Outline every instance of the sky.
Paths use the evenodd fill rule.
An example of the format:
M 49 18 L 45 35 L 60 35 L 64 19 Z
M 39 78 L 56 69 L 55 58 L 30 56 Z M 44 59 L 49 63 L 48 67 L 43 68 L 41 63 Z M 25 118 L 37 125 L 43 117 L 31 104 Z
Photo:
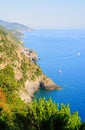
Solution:
M 85 0 L 0 0 L 0 19 L 5 20 L 11 22 L 16 22 L 24 24 L 32 28 L 36 29 L 40 28 L 45 29 L 45 28 L 62 29 L 85 29 Z

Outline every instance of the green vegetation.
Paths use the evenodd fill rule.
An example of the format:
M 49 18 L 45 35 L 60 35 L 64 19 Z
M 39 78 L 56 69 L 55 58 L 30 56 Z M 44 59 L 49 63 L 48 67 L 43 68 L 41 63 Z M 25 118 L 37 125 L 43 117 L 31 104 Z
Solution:
M 21 130 L 19 129 L 18 129 L 17 124 L 15 120 L 16 120 L 16 113 L 21 114 L 23 114 L 25 117 L 26 112 L 26 108 L 27 108 L 25 103 L 22 101 L 21 100 L 17 95 L 12 95 L 14 94 L 11 95 L 10 93 L 10 95 L 4 92 L 2 88 L 0 88 L 0 130 Z
M 42 73 L 41 69 L 42 68 L 38 67 L 36 72 L 35 73 L 36 76 L 40 76 Z
M 0 57 L 0 65 L 3 61 L 3 58 Z
M 29 60 L 29 61 L 25 59 L 21 62 L 21 68 L 23 75 L 23 79 L 22 80 L 26 81 L 24 80 L 28 78 L 30 80 L 35 80 L 37 77 L 42 75 L 42 71 L 40 67 L 39 67 L 34 63 Z M 27 76 L 29 75 L 29 77 Z M 28 75 L 27 74 L 28 72 Z
M 16 51 L 17 47 L 21 44 L 19 41 L 11 32 L 0 26 L 0 53 L 3 54 L 4 58 L 6 55 L 6 60 L 10 59 L 11 60 L 16 60 L 18 58 L 17 55 Z
M 82 128 L 85 128 L 85 124 L 83 123 L 81 123 L 80 118 L 78 115 L 78 112 L 72 113 L 71 115 L 69 105 L 67 105 L 61 104 L 60 108 L 57 107 L 59 106 L 55 103 L 53 103 L 51 99 L 48 99 L 47 101 L 44 99 L 39 99 L 38 103 L 36 100 L 35 100 L 28 104 L 27 105 L 19 99 L 16 101 L 15 101 L 16 103 L 13 102 L 9 108 L 9 104 L 4 103 L 6 100 L 3 102 L 3 108 L 0 103 L 0 107 L 0 130 L 85 130 Z M 2 101 L 4 97 L 5 96 L 2 96 Z M 3 92 L 2 95 L 4 95 Z M 1 100 L 0 102 L 1 103 Z M 19 104 L 16 104 L 17 103 Z
M 23 71 L 23 73 L 26 73 L 28 68 L 28 63 L 24 61 L 23 63 L 22 61 L 21 68 Z
M 0 25 L 0 36 L 2 36 L 2 41 L 5 41 L 6 36 L 10 35 L 8 36 L 10 36 L 12 41 L 16 41 L 16 42 L 20 43 L 18 39 L 15 35 L 13 35 L 11 31 L 8 30 Z
M 60 104 L 62 105 L 59 108 L 58 106 L 55 102 L 54 104 L 51 99 L 47 100 L 47 101 L 44 99 L 39 99 L 39 101 L 36 101 L 36 99 L 30 103 L 25 103 L 25 102 L 21 100 L 19 93 L 20 91 L 18 90 L 24 90 L 25 86 L 24 87 L 26 79 L 30 80 L 34 80 L 38 77 L 42 75 L 42 71 L 41 71 L 40 67 L 39 67 L 25 55 L 22 55 L 21 52 L 23 52 L 24 48 L 23 47 L 16 37 L 4 28 L 0 26 L 0 130 L 84 130 L 85 128 L 85 123 L 82 123 L 79 116 L 78 117 L 78 112 L 70 113 L 70 109 L 69 105 Z
M 35 99 L 32 103 L 32 106 L 28 108 L 28 113 L 27 117 L 29 121 L 29 125 L 30 123 L 29 128 L 31 130 L 78 130 L 80 125 L 80 119 L 77 112 L 73 113 L 71 116 L 70 111 L 69 105 L 65 106 L 64 104 L 61 104 L 60 109 L 58 109 L 58 106 L 55 102 L 54 104 L 50 98 L 47 102 L 45 99 L 39 99 L 38 103 Z
M 11 91 L 17 87 L 17 82 L 14 76 L 14 72 L 13 68 L 9 65 L 8 65 L 2 70 L 0 70 L 0 86 L 4 88 L 4 90 Z

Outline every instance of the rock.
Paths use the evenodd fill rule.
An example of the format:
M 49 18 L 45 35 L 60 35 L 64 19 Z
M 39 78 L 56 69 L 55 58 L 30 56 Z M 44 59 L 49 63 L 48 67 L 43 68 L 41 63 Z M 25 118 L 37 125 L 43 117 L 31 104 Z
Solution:
M 49 78 L 44 75 L 41 69 L 36 63 L 36 62 L 38 59 L 36 52 L 32 50 L 25 48 L 22 44 L 20 40 L 16 37 L 12 33 L 1 26 L 0 27 L 0 41 L 1 39 L 0 48 L 0 60 L 1 58 L 0 66 L 0 70 L 4 72 L 4 69 L 6 69 L 7 71 L 7 76 L 11 79 L 6 81 L 4 78 L 2 84 L 2 88 L 4 84 L 5 81 L 5 85 L 8 92 L 9 90 L 9 85 L 11 90 L 14 94 L 16 92 L 19 97 L 26 102 L 30 102 L 32 99 L 34 95 L 33 95 L 38 89 L 42 87 L 47 90 L 59 89 L 61 88 L 57 85 Z M 12 69 L 12 75 L 9 73 L 11 72 L 7 70 L 10 68 Z M 4 77 L 3 75 L 6 73 L 3 73 L 2 77 Z M 14 80 L 12 81 L 12 80 L 14 77 Z M 12 90 L 11 87 L 12 88 L 13 87 L 14 88 Z M 13 77 L 12 79 L 11 76 L 13 76 Z M 16 85 L 17 88 L 15 88 Z M 12 85 L 13 84 L 13 86 Z
M 25 87 L 21 89 L 23 90 L 20 91 L 20 95 L 21 99 L 25 101 L 25 102 L 29 102 L 33 100 L 31 99 L 35 96 L 33 95 L 37 90 L 38 92 L 38 89 L 42 87 L 43 88 L 47 90 L 52 90 L 56 89 L 57 90 L 61 89 L 61 87 L 57 85 L 49 78 L 43 75 L 39 77 L 35 80 L 37 81 L 29 80 L 28 79 L 25 83 Z
M 50 78 L 46 77 L 45 79 L 41 81 L 41 85 L 39 85 L 47 90 L 49 90 L 60 89 L 61 87 L 55 84 Z

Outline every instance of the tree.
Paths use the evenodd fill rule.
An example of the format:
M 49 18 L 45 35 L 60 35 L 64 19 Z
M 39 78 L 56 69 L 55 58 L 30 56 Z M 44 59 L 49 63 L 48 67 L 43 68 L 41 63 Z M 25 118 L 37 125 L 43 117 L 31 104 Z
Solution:
M 59 106 L 55 103 L 53 103 L 51 99 L 48 99 L 47 101 L 44 99 L 39 99 L 38 103 L 35 98 L 34 101 L 29 105 L 28 110 L 27 118 L 29 125 L 29 129 L 32 130 L 77 130 L 79 129 L 80 121 L 80 117 L 78 116 L 78 112 L 76 112 L 72 114 L 70 113 L 70 109 L 69 105 L 67 105 L 61 104 L 60 108 L 57 107 Z

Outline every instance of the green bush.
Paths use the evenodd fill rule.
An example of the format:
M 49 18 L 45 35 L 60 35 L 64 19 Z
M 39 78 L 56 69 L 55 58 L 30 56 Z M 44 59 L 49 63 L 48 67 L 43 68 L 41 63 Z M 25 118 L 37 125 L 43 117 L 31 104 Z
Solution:
M 8 65 L 2 70 L 0 70 L 0 86 L 1 86 L 6 90 L 12 90 L 16 88 L 17 86 L 17 81 L 16 81 L 13 68 L 9 65 Z
M 45 99 L 39 99 L 38 103 L 35 99 L 33 102 L 31 106 L 29 106 L 28 111 L 27 120 L 28 118 L 29 125 L 29 129 L 32 130 L 78 130 L 80 125 L 80 117 L 79 117 L 77 112 L 76 112 L 72 114 L 71 115 L 69 105 L 65 106 L 64 104 L 61 104 L 60 110 L 55 102 L 54 104 L 50 98 L 47 102 Z
M 39 99 L 39 101 L 36 101 L 36 99 L 27 105 L 19 99 L 16 99 L 13 103 L 9 105 L 11 109 L 10 113 L 9 114 L 5 114 L 7 113 L 2 111 L 4 110 L 0 110 L 0 130 L 84 130 L 85 126 L 85 123 L 81 123 L 80 118 L 78 115 L 78 112 L 72 113 L 71 115 L 70 110 L 70 109 L 69 105 L 67 105 L 61 104 L 60 109 L 56 103 L 53 103 L 51 99 L 48 99 L 47 101 L 44 99 Z
M 26 73 L 28 68 L 28 63 L 26 62 L 22 62 L 21 67 L 21 68 L 23 71 L 23 73 Z
M 35 73 L 36 76 L 40 76 L 42 73 L 41 69 L 42 68 L 38 67 Z
M 0 59 L 0 65 L 3 61 L 3 58 L 1 56 Z

